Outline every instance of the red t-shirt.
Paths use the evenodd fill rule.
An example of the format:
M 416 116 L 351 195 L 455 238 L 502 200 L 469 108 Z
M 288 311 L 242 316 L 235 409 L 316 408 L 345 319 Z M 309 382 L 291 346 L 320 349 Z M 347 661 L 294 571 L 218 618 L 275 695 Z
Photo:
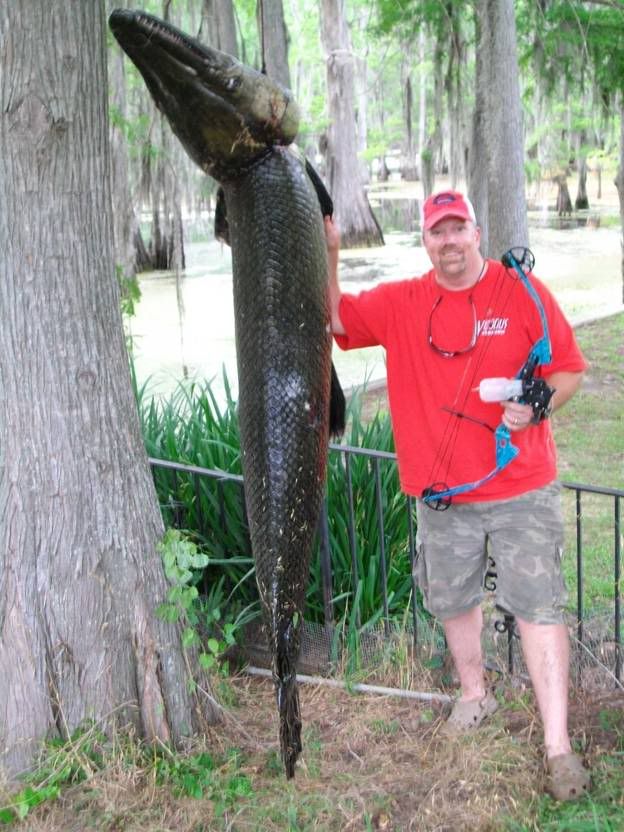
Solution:
M 455 414 L 460 413 L 485 423 L 493 429 L 502 421 L 502 406 L 498 403 L 483 403 L 477 389 L 481 379 L 495 377 L 514 378 L 526 361 L 532 346 L 543 334 L 538 308 L 521 281 L 496 261 L 490 260 L 484 277 L 472 288 L 453 292 L 438 285 L 432 269 L 422 277 L 382 284 L 358 295 L 342 294 L 339 313 L 347 335 L 334 337 L 342 350 L 382 344 L 386 351 L 388 392 L 402 490 L 419 497 L 425 488 L 440 482 L 450 487 L 480 479 L 495 467 L 495 445 L 493 433 L 481 424 Z M 506 499 L 545 485 L 556 478 L 556 453 L 549 419 L 510 436 L 520 453 L 505 469 L 479 488 L 452 498 L 458 502 Z M 551 363 L 536 370 L 536 375 L 546 377 L 557 371 L 580 372 L 587 366 L 570 325 L 549 290 L 531 274 L 530 279 L 543 304 L 547 318 L 553 357 Z M 476 326 L 478 334 L 474 348 L 447 359 L 428 343 L 429 326 L 434 344 L 444 351 L 462 350 L 470 344 Z

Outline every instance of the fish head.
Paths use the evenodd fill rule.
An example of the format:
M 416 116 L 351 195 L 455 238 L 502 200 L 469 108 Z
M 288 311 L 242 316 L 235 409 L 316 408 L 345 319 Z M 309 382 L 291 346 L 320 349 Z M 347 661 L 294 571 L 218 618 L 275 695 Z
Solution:
M 275 145 L 287 145 L 295 139 L 299 124 L 299 111 L 291 93 L 259 72 L 242 64 L 231 56 L 203 44 L 168 23 L 141 11 L 118 9 L 110 14 L 109 25 L 117 41 L 142 75 L 156 105 L 166 118 L 191 158 L 206 172 L 218 180 L 225 180 L 245 170 Z

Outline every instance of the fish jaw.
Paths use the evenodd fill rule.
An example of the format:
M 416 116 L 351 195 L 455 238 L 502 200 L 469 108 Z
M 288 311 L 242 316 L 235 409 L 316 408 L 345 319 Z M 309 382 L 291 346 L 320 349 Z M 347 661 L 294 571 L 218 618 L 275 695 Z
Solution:
M 299 110 L 290 92 L 253 69 L 240 63 L 230 56 L 189 37 L 172 25 L 144 12 L 118 9 L 110 14 L 109 25 L 116 39 L 142 75 L 156 105 L 168 121 L 189 155 L 206 172 L 221 182 L 238 174 L 264 155 L 271 146 L 289 144 L 295 139 L 299 124 Z

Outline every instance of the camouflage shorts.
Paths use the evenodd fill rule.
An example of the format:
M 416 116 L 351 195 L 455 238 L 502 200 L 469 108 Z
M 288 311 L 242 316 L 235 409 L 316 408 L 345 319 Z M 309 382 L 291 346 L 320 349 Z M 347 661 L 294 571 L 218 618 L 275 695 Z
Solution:
M 563 622 L 563 610 L 567 597 L 561 566 L 563 542 L 563 521 L 560 496 L 562 488 L 557 481 L 509 500 L 453 504 L 445 511 L 433 511 L 418 500 L 417 507 L 418 521 L 416 575 L 427 610 L 442 620 L 460 615 L 479 605 L 485 595 L 484 584 L 489 555 L 496 563 L 496 603 L 512 614 L 533 623 L 550 624 Z

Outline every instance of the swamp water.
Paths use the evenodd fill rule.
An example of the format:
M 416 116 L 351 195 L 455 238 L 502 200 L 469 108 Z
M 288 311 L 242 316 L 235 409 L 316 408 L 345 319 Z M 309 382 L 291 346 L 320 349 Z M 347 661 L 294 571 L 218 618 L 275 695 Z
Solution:
M 213 240 L 186 244 L 187 267 L 177 278 L 172 272 L 152 272 L 140 276 L 141 297 L 135 317 L 128 323 L 128 333 L 133 337 L 135 365 L 139 385 L 146 384 L 148 395 L 168 394 L 183 380 L 210 380 L 217 399 L 223 399 L 223 374 L 224 370 L 236 397 L 237 390 L 232 291 L 231 255 L 228 247 Z M 569 319 L 574 323 L 622 310 L 621 252 L 619 218 L 616 210 L 611 207 L 568 219 L 561 219 L 546 210 L 529 214 L 530 243 L 536 258 L 535 272 L 552 290 Z M 371 249 L 343 250 L 340 262 L 341 286 L 346 291 L 355 292 L 382 282 L 421 274 L 431 266 L 420 241 L 418 201 L 414 199 L 373 199 L 371 203 L 384 230 L 386 246 Z M 334 345 L 333 358 L 344 389 L 367 383 L 371 384 L 385 377 L 384 352 L 380 347 L 344 353 Z

